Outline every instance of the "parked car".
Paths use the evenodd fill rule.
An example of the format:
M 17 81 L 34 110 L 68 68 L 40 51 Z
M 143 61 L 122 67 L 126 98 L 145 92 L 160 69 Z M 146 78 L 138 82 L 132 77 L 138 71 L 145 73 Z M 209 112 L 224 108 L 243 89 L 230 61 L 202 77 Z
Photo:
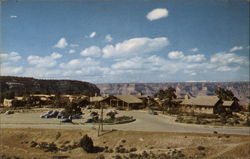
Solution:
M 96 121 L 95 120 L 90 118 L 91 119 L 88 119 L 84 122 L 87 123 L 95 123 Z
M 49 114 L 44 117 L 47 118 L 56 118 L 59 112 L 60 111 L 54 110 Z
M 48 112 L 40 116 L 40 118 L 46 118 L 49 114 L 53 112 L 53 110 L 49 110 Z
M 57 116 L 59 112 L 58 110 L 51 110 L 46 113 L 40 116 L 40 118 L 53 118 L 57 117 Z
M 158 113 L 152 110 L 150 110 L 147 112 L 151 115 L 158 115 Z
M 61 112 L 60 110 L 57 116 L 58 119 L 62 119 L 65 118 L 66 114 L 63 110 Z
M 62 123 L 72 123 L 72 117 L 70 115 L 69 118 L 65 118 L 60 121 Z
M 11 111 L 9 110 L 4 113 L 6 115 L 14 114 L 14 111 Z
M 82 119 L 82 116 L 79 114 L 74 114 L 76 115 L 72 115 L 72 119 Z

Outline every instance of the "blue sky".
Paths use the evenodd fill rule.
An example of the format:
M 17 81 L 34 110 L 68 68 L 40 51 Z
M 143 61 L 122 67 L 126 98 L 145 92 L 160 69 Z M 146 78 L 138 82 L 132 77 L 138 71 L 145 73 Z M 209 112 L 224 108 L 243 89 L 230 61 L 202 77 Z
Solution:
M 82 80 L 97 83 L 120 82 L 147 82 L 204 81 L 249 81 L 249 1 L 224 1 L 220 0 L 208 1 L 176 1 L 172 0 L 140 1 L 125 0 L 115 1 L 87 1 L 78 1 L 6 1 L 1 3 L 1 27 L 2 31 L 1 50 L 1 75 L 28 76 L 39 78 L 70 79 Z

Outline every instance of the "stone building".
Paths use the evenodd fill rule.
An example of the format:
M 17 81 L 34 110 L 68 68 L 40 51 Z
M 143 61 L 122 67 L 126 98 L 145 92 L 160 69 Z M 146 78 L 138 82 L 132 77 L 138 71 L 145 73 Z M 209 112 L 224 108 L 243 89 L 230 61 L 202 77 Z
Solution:
M 187 112 L 201 113 L 208 114 L 214 114 L 218 113 L 218 111 L 221 107 L 223 103 L 223 101 L 216 96 L 197 96 L 196 98 L 186 99 L 183 100 L 180 104 L 180 111 Z

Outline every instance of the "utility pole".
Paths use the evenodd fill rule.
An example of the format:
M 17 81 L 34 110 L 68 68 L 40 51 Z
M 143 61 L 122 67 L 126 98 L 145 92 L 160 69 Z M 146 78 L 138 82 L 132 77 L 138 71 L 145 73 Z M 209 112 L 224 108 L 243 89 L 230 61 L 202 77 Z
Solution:
M 99 122 L 98 131 L 98 136 L 100 136 L 100 130 L 103 131 L 103 106 L 101 103 L 101 109 L 100 120 L 102 121 Z M 99 102 L 98 104 L 100 104 Z

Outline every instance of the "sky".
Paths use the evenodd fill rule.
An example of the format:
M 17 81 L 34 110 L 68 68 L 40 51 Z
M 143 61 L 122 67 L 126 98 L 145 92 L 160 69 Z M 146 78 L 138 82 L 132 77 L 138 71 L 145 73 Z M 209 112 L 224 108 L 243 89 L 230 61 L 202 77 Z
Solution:
M 188 1 L 182 0 L 177 1 L 173 0 L 139 0 L 135 1 L 129 0 L 80 0 L 70 1 L 62 0 L 47 1 L 9 0 L 0 2 L 1 12 L 1 42 L 0 46 L 1 75 L 33 77 L 43 79 L 69 79 L 86 81 L 96 83 L 118 83 L 141 82 L 159 82 L 222 81 L 249 81 L 249 1 L 239 0 L 240 1 L 212 0 L 201 1 L 195 0 Z

